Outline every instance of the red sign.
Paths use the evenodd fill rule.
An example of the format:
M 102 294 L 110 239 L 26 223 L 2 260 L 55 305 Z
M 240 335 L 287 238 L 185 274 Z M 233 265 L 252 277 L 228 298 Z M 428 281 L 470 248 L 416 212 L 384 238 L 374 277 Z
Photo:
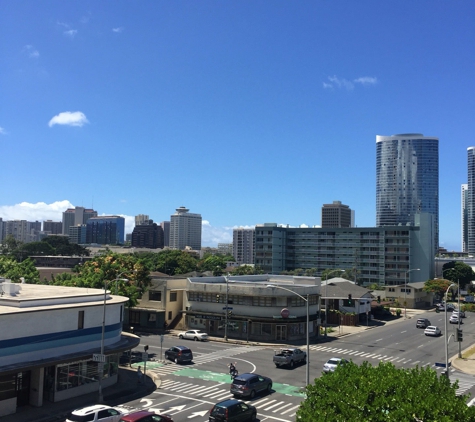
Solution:
M 280 313 L 283 319 L 284 318 L 288 318 L 290 314 L 290 312 L 287 308 L 283 308 Z

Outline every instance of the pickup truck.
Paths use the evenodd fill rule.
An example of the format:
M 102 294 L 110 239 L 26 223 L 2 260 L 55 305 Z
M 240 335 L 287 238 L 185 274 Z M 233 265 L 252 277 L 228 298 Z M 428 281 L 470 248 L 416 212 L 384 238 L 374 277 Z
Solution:
M 300 363 L 300 362 L 305 363 L 307 358 L 307 354 L 300 349 L 296 348 L 285 348 L 287 349 L 282 349 L 276 352 L 273 358 L 273 361 L 276 367 L 287 366 L 293 368 L 295 364 Z

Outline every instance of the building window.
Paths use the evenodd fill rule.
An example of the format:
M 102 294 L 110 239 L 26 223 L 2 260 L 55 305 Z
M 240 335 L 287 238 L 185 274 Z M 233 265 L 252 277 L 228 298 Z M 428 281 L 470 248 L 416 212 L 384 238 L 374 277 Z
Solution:
M 162 299 L 162 292 L 160 291 L 149 291 L 149 300 L 152 301 L 161 301 Z
M 79 311 L 78 314 L 78 329 L 83 329 L 84 327 L 84 311 Z
M 172 318 L 172 311 L 168 311 L 168 320 L 171 320 Z
M 140 325 L 140 312 L 134 311 L 130 311 L 129 316 L 129 320 L 130 324 L 139 325 Z
M 15 398 L 16 396 L 16 374 L 11 374 L 9 375 L 1 375 L 0 378 L 0 401 L 6 400 L 8 399 Z
M 175 291 L 171 291 L 170 294 L 170 302 L 176 302 L 177 300 L 177 292 Z

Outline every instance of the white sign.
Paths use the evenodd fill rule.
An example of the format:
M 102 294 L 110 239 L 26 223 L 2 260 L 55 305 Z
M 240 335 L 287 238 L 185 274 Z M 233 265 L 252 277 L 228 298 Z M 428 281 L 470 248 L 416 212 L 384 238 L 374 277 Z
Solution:
M 163 333 L 160 337 L 161 344 L 162 342 L 163 344 L 164 337 Z
M 102 354 L 93 354 L 93 361 L 96 362 L 100 362 L 105 363 L 106 359 L 106 356 Z
M 144 362 L 148 361 L 148 353 L 144 352 L 143 354 L 142 352 L 142 361 L 144 361 Z

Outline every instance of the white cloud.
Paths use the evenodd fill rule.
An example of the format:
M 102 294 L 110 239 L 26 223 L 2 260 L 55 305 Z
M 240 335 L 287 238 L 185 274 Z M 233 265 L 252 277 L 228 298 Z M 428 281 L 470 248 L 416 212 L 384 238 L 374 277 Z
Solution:
M 5 135 L 7 134 L 6 130 L 2 127 L 0 127 L 0 135 Z
M 363 85 L 374 85 L 378 83 L 378 81 L 376 77 L 361 77 L 353 80 L 355 83 L 359 83 Z
M 76 35 L 78 31 L 76 30 L 70 29 L 72 30 L 64 31 L 64 34 L 72 38 Z
M 112 31 L 116 33 L 121 33 L 124 29 L 124 27 L 116 27 L 118 28 L 113 28 Z
M 207 220 L 202 220 L 202 246 L 208 246 L 217 247 L 217 243 L 232 243 L 233 235 L 233 227 L 213 227 Z
M 64 200 L 58 201 L 48 204 L 44 202 L 32 203 L 24 202 L 13 205 L 0 205 L 0 217 L 4 220 L 16 220 L 39 221 L 49 220 L 58 221 L 62 221 L 62 213 L 73 206 L 68 200 Z
M 66 23 L 58 21 L 57 20 L 57 24 L 64 27 L 69 29 L 70 27 L 70 25 Z
M 327 78 L 331 81 L 329 82 L 331 82 L 339 88 L 344 88 L 348 90 L 352 90 L 354 88 L 354 84 L 350 81 L 346 79 L 342 78 L 339 78 L 335 75 Z
M 79 111 L 73 112 L 68 111 L 66 112 L 62 112 L 52 118 L 48 123 L 49 127 L 51 127 L 56 124 L 61 125 L 78 126 L 82 126 L 87 123 L 89 123 L 84 113 Z
M 344 78 L 340 78 L 335 75 L 333 76 L 329 76 L 328 79 L 331 83 L 323 82 L 323 88 L 326 89 L 336 87 L 340 89 L 345 89 L 350 91 L 354 89 L 356 83 L 365 86 L 374 85 L 378 83 L 377 77 L 369 77 L 367 76 L 354 79 L 352 81 Z
M 25 45 L 23 49 L 23 52 L 26 52 L 30 58 L 36 59 L 37 58 L 40 56 L 39 52 L 31 45 Z

